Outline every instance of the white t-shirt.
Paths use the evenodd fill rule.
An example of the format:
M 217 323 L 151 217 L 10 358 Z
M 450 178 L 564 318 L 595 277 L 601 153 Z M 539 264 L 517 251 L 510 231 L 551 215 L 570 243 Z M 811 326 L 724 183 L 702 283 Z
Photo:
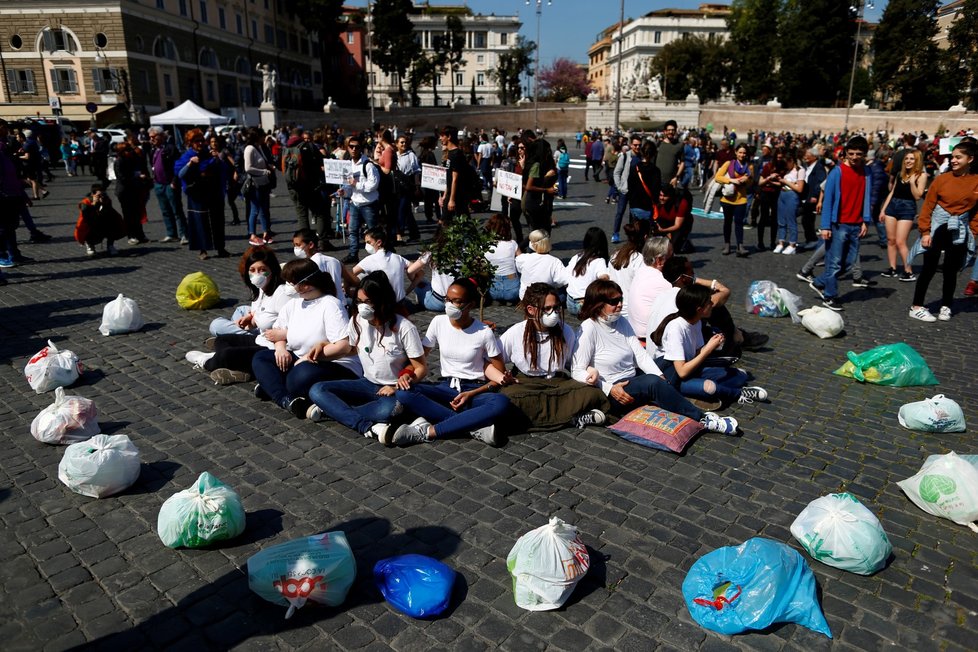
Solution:
M 336 297 L 331 295 L 324 295 L 315 299 L 307 301 L 300 298 L 296 298 L 287 303 L 280 312 L 274 327 L 287 329 L 287 349 L 300 357 L 309 352 L 313 346 L 323 341 L 333 343 L 347 339 L 349 318 L 345 310 Z M 355 372 L 358 376 L 362 375 L 362 369 L 356 356 L 346 356 L 332 361 Z
M 565 344 L 563 359 L 555 361 L 553 365 L 550 364 L 552 349 L 549 338 L 544 334 L 538 333 L 537 358 L 538 368 L 531 368 L 529 356 L 525 353 L 523 341 L 527 322 L 523 321 L 512 326 L 499 338 L 505 362 L 514 364 L 522 373 L 528 376 L 552 378 L 558 372 L 565 371 L 570 361 L 576 338 L 572 330 L 566 323 L 562 323 L 562 331 Z
M 436 268 L 429 265 L 431 258 L 431 251 L 422 253 L 420 258 L 423 265 L 428 267 L 430 272 L 432 291 L 442 297 L 445 297 L 448 289 L 454 280 L 451 275 L 442 273 Z
M 424 354 L 419 332 L 412 322 L 398 314 L 393 332 L 386 328 L 383 335 L 371 324 L 359 316 L 352 317 L 349 326 L 349 340 L 351 345 L 357 347 L 358 356 L 363 369 L 363 376 L 370 382 L 381 385 L 391 385 L 396 384 L 400 371 L 407 366 L 409 358 L 421 358 Z M 354 326 L 355 321 L 361 330 L 359 336 Z
M 635 333 L 643 333 L 647 332 L 647 323 L 652 303 L 661 293 L 672 288 L 672 284 L 665 280 L 660 270 L 651 267 L 643 263 L 634 274 L 629 292 L 630 305 L 628 319 Z
M 310 256 L 310 260 L 317 264 L 321 271 L 330 275 L 333 280 L 336 287 L 336 296 L 342 303 L 346 304 L 346 296 L 343 289 L 343 282 L 342 265 L 339 260 L 318 252 Z
M 646 328 L 645 337 L 649 338 L 667 316 L 677 311 L 676 300 L 677 295 L 680 288 L 674 287 L 669 290 L 663 291 L 653 302 L 649 315 Z
M 601 258 L 595 258 L 589 262 L 582 276 L 574 276 L 574 269 L 581 255 L 576 253 L 566 265 L 568 283 L 567 284 L 567 296 L 573 299 L 583 299 L 588 286 L 600 276 L 605 275 L 612 279 L 615 271 L 608 262 Z
M 287 284 L 281 282 L 271 296 L 266 295 L 263 289 L 259 289 L 259 294 L 257 298 L 251 305 L 251 310 L 255 326 L 259 331 L 263 331 L 272 327 L 282 307 L 293 298 L 289 293 Z
M 568 284 L 567 271 L 559 259 L 549 254 L 540 254 L 532 251 L 517 256 L 515 260 L 516 268 L 521 275 L 519 295 L 522 300 L 527 287 L 535 282 L 545 282 L 558 289 Z
M 381 271 L 387 276 L 394 290 L 397 301 L 402 301 L 405 297 L 405 273 L 409 262 L 400 255 L 383 250 L 379 250 L 366 257 L 357 264 L 366 273 Z
M 518 244 L 513 240 L 500 240 L 486 252 L 485 257 L 488 261 L 496 266 L 496 270 L 495 274 L 498 276 L 508 276 L 516 274 L 517 270 L 515 261 L 518 250 Z
M 806 169 L 800 165 L 796 165 L 796 167 L 783 176 L 784 181 L 789 182 L 804 181 L 806 178 Z
M 687 362 L 693 359 L 704 344 L 701 323 L 691 324 L 685 319 L 681 317 L 676 317 L 664 329 L 662 341 L 661 354 L 666 360 Z
M 628 303 L 632 280 L 637 269 L 644 264 L 641 251 L 634 251 L 630 257 L 627 266 L 614 270 L 614 275 L 611 279 L 616 281 L 622 290 L 623 296 L 622 314 L 627 316 L 628 312 Z
M 478 145 L 477 151 L 483 159 L 487 159 L 491 157 L 492 151 L 492 147 L 490 143 L 486 142 L 483 142 Z
M 579 330 L 572 360 L 572 377 L 581 382 L 586 382 L 588 366 L 596 368 L 599 373 L 599 384 L 604 394 L 609 394 L 614 384 L 620 381 L 635 376 L 637 368 L 645 373 L 661 375 L 661 371 L 655 363 L 651 355 L 641 345 L 631 328 L 627 319 L 623 317 L 612 325 L 608 325 L 593 319 L 583 321 Z
M 489 359 L 500 354 L 498 343 L 491 330 L 477 318 L 465 329 L 455 328 L 447 316 L 443 314 L 433 318 L 429 325 L 422 344 L 429 348 L 439 348 L 441 376 L 466 380 L 485 380 L 484 370 Z

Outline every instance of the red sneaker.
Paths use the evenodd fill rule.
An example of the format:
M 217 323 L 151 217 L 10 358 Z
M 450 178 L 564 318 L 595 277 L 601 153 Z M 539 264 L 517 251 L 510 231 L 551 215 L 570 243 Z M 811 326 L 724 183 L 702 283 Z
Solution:
M 967 285 L 964 291 L 964 296 L 971 297 L 978 296 L 978 281 L 971 280 Z

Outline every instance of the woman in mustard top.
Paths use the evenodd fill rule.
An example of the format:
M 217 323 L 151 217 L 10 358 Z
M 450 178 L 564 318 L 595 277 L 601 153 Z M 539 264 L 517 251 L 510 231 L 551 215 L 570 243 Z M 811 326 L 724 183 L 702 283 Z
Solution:
M 715 175 L 715 181 L 721 185 L 722 196 L 720 201 L 724 217 L 723 233 L 724 239 L 724 245 L 721 254 L 728 255 L 731 251 L 730 241 L 731 235 L 731 227 L 733 224 L 737 246 L 736 253 L 738 257 L 747 257 L 747 251 L 743 245 L 743 235 L 747 206 L 747 191 L 752 182 L 753 176 L 752 166 L 747 162 L 748 156 L 748 150 L 746 144 L 740 144 L 735 151 L 735 159 L 724 163 Z

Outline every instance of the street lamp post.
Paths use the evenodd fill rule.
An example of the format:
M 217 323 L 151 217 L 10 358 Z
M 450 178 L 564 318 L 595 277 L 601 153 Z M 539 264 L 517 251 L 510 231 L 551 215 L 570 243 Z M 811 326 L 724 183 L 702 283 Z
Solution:
M 371 130 L 375 122 L 374 91 L 373 76 L 372 53 L 372 35 L 373 28 L 372 19 L 371 0 L 367 0 L 368 28 L 366 31 L 367 43 L 367 51 L 368 69 L 367 73 L 368 77 L 369 94 L 370 114 Z
M 539 86 L 540 60 L 540 39 L 541 21 L 543 4 L 542 0 L 535 0 L 536 7 L 535 11 L 537 20 L 537 26 L 536 43 L 537 47 L 536 66 L 536 70 L 534 76 L 534 126 L 535 130 L 539 130 Z M 552 0 L 547 0 L 547 6 L 552 6 Z M 531 0 L 526 0 L 527 7 L 531 4 Z
M 616 64 L 616 78 L 614 120 L 613 129 L 617 132 L 619 128 L 620 122 L 621 88 L 621 80 L 623 49 L 624 6 L 624 0 L 620 1 L 620 17 L 618 35 L 618 56 Z
M 852 65 L 849 84 L 843 133 L 848 133 L 848 128 L 850 112 L 852 104 L 852 96 L 859 49 L 859 45 L 861 34 L 861 27 L 863 20 L 863 15 L 864 7 L 870 9 L 874 9 L 874 4 L 873 0 L 857 0 L 857 4 L 850 7 L 850 11 L 855 13 L 855 18 L 857 26 Z

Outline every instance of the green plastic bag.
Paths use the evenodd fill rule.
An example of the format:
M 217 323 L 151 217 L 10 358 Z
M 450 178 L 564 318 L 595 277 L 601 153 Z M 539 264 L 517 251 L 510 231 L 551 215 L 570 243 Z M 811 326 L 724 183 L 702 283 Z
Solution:
M 211 278 L 202 272 L 195 272 L 185 276 L 180 283 L 176 291 L 176 299 L 179 307 L 189 310 L 193 309 L 200 310 L 207 309 L 217 304 L 220 300 L 219 288 Z
M 175 494 L 165 501 L 159 512 L 157 529 L 159 537 L 166 546 L 173 548 L 181 547 L 194 548 L 201 547 L 217 541 L 234 538 L 244 532 L 246 517 L 239 496 L 230 488 L 208 472 L 203 472 L 193 486 Z
M 860 382 L 867 382 L 875 384 L 900 387 L 939 384 L 923 358 L 911 347 L 905 343 L 898 343 L 880 346 L 860 354 L 851 351 L 847 352 L 848 361 L 833 374 L 853 378 Z

